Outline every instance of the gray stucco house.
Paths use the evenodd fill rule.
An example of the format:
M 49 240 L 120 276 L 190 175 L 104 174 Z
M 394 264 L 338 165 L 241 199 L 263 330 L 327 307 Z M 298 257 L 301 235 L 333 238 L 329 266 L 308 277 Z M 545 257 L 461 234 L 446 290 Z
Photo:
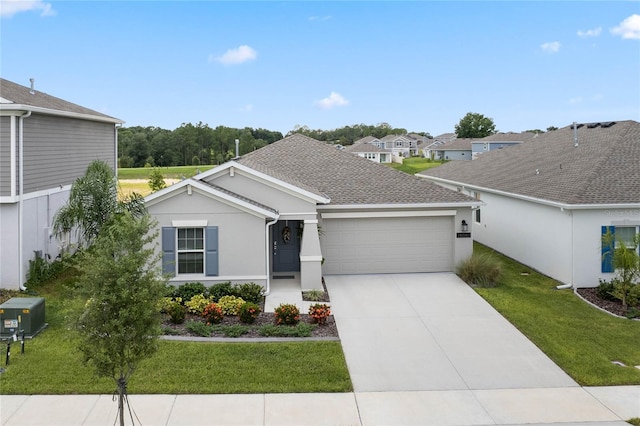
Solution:
M 640 232 L 640 122 L 626 121 L 579 124 L 540 134 L 523 143 L 504 149 L 484 153 L 472 162 L 452 162 L 420 173 L 425 179 L 472 196 L 484 203 L 473 215 L 474 239 L 567 285 L 575 287 L 596 287 L 601 279 L 610 280 L 614 273 L 606 244 L 602 244 L 602 233 L 613 232 L 620 241 L 629 241 Z
M 83 176 L 91 161 L 100 159 L 115 167 L 117 144 L 117 128 L 123 121 L 49 95 L 4 79 L 0 79 L 0 288 L 18 288 L 24 285 L 29 260 L 33 259 L 35 250 L 46 257 L 54 258 L 59 254 L 62 242 L 56 240 L 51 233 L 52 220 L 59 208 L 67 202 L 71 185 L 77 178 Z
M 463 222 L 470 223 L 473 209 L 480 204 L 473 198 L 365 159 L 316 140 L 296 134 L 145 197 L 149 213 L 158 220 L 159 248 L 162 252 L 164 272 L 172 276 L 171 283 L 178 284 L 197 280 L 208 285 L 223 281 L 260 283 L 269 291 L 271 278 L 282 276 L 293 276 L 299 279 L 302 289 L 321 288 L 322 274 L 353 274 L 452 271 L 458 263 L 472 254 L 472 238 L 456 238 Z

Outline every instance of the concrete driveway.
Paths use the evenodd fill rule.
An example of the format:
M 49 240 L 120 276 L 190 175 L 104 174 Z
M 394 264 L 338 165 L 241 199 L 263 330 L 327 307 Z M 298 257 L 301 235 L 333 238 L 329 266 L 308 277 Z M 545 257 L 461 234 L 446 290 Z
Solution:
M 338 327 L 347 363 L 356 392 L 452 390 L 472 390 L 577 387 L 576 383 L 503 317 L 454 274 L 450 273 L 427 274 L 350 275 L 326 276 L 325 280 L 331 299 L 332 310 Z

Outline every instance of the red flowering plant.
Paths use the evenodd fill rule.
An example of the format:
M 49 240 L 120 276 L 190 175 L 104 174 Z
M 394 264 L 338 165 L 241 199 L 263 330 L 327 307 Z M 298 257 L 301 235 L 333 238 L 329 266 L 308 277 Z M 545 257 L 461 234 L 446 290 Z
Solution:
M 250 302 L 245 302 L 239 307 L 237 316 L 242 323 L 249 324 L 253 323 L 261 312 L 260 308 L 257 304 Z
M 217 324 L 223 321 L 224 315 L 222 308 L 215 303 L 209 303 L 204 309 L 202 315 L 205 319 L 208 324 Z
M 321 304 L 317 303 L 310 306 L 309 309 L 309 315 L 313 318 L 314 322 L 318 323 L 320 325 L 325 325 L 327 318 L 331 313 L 330 306 L 326 304 Z
M 283 303 L 275 308 L 275 312 L 276 322 L 278 325 L 283 324 L 290 325 L 294 325 L 298 323 L 300 319 L 300 315 L 299 310 L 297 306 L 293 304 L 287 304 Z

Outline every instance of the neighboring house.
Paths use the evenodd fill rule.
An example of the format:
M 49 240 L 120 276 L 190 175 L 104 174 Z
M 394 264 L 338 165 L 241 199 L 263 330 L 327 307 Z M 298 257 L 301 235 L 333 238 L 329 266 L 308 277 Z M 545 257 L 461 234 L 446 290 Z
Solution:
M 392 153 L 385 149 L 379 147 L 370 143 L 357 143 L 349 146 L 345 148 L 345 152 L 349 152 L 378 163 L 392 163 Z
M 19 288 L 25 283 L 29 262 L 37 251 L 46 258 L 55 258 L 60 252 L 60 243 L 51 234 L 53 217 L 60 207 L 67 202 L 71 185 L 77 178 L 83 176 L 87 167 L 94 160 L 99 159 L 116 168 L 117 128 L 123 121 L 43 93 L 28 87 L 22 86 L 4 79 L 0 79 L 0 288 Z
M 462 138 L 460 139 L 456 139 L 438 146 L 431 148 L 434 153 L 434 159 L 439 160 L 472 160 L 472 143 L 473 139 L 467 138 Z
M 640 232 L 640 123 L 633 121 L 616 122 L 579 124 L 575 135 L 572 126 L 541 134 L 525 143 L 507 149 L 491 151 L 480 156 L 472 163 L 452 162 L 421 173 L 423 177 L 443 186 L 476 197 L 485 204 L 474 215 L 474 239 L 566 284 L 576 287 L 596 287 L 601 279 L 612 279 L 613 271 L 607 247 L 602 245 L 602 234 L 609 230 L 624 241 Z
M 396 155 L 404 157 L 409 157 L 415 155 L 418 153 L 417 149 L 418 141 L 406 135 L 388 135 L 378 140 L 377 146 L 389 150 Z
M 517 133 L 510 132 L 506 133 L 497 133 L 480 139 L 472 140 L 472 159 L 476 159 L 478 155 L 497 149 L 501 149 L 519 144 L 528 141 L 537 136 L 537 134 L 532 132 L 527 132 Z
M 457 264 L 472 254 L 472 238 L 457 237 L 463 222 L 471 223 L 472 209 L 480 204 L 470 197 L 362 158 L 311 138 L 295 134 L 148 196 L 145 205 L 158 222 L 164 270 L 175 284 L 198 280 L 209 285 L 221 281 L 261 283 L 269 291 L 271 278 L 285 276 L 299 277 L 302 289 L 321 288 L 322 274 L 354 274 L 452 271 Z

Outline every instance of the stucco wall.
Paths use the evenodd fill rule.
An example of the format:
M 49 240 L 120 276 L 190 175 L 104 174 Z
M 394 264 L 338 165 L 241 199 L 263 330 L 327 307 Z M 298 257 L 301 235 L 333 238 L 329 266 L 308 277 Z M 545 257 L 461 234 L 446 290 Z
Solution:
M 19 272 L 18 264 L 19 260 L 18 253 L 18 204 L 0 204 L 0 287 L 3 288 L 17 289 L 19 285 Z
M 233 178 L 228 174 L 216 177 L 212 182 L 214 184 L 267 206 L 278 209 L 281 215 L 293 212 L 298 213 L 316 213 L 316 204 L 284 192 L 281 187 L 277 189 L 259 181 L 242 175 L 241 172 L 235 171 Z
M 601 266 L 602 261 L 601 252 L 601 226 L 640 226 L 640 206 L 636 209 L 611 209 L 589 210 L 573 210 L 574 220 L 574 283 L 576 287 L 593 287 L 598 285 L 600 279 L 610 280 L 614 275 L 613 273 L 601 273 Z
M 568 211 L 563 211 L 559 208 L 542 205 L 488 193 L 480 193 L 480 199 L 487 204 L 481 208 L 481 222 L 473 224 L 475 240 L 564 283 L 571 283 L 571 264 L 572 218 Z
M 252 281 L 262 284 L 266 274 L 266 262 L 265 219 L 252 215 L 205 195 L 194 189 L 192 195 L 187 195 L 187 189 L 183 188 L 179 194 L 160 203 L 148 206 L 148 211 L 158 222 L 157 229 L 173 226 L 172 221 L 177 220 L 207 220 L 207 226 L 217 226 L 219 234 L 219 262 L 220 268 L 218 277 L 206 277 L 202 275 L 182 275 L 176 277 L 171 281 L 177 283 L 196 280 L 210 284 L 219 281 L 228 281 L 240 282 Z M 157 250 L 162 250 L 158 244 Z

